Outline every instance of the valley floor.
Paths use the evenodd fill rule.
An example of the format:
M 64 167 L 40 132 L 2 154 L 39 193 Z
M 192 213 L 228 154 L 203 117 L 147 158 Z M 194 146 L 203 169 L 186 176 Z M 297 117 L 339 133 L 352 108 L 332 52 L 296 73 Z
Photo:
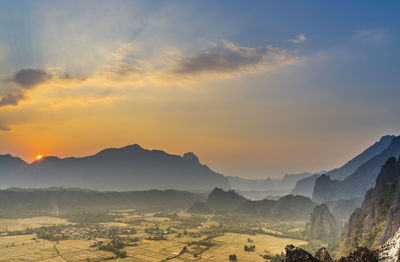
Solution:
M 307 241 L 297 238 L 296 233 L 302 228 L 303 224 L 273 223 L 255 219 L 250 221 L 223 216 L 207 215 L 194 215 L 183 212 L 143 212 L 135 210 L 117 210 L 110 213 L 114 219 L 97 223 L 73 223 L 65 219 L 54 217 L 39 217 L 20 219 L 0 219 L 0 262 L 28 261 L 149 261 L 229 261 L 229 255 L 235 254 L 238 261 L 269 261 L 269 258 L 284 251 L 285 245 L 292 244 L 299 246 L 308 245 Z M 254 246 L 250 251 L 245 251 L 245 246 L 249 247 Z

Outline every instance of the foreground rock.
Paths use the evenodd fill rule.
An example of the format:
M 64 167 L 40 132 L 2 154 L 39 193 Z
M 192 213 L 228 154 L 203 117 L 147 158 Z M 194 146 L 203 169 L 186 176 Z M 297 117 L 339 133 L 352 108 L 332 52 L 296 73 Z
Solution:
M 286 248 L 286 255 L 282 262 L 334 262 L 325 248 L 319 249 L 314 256 L 302 249 L 289 244 Z M 361 247 L 357 247 L 355 251 L 349 254 L 347 257 L 343 257 L 335 261 L 340 262 L 377 262 L 382 260 L 378 260 L 378 251 L 372 250 L 367 249 L 369 248 Z M 394 262 L 398 260 L 384 260 L 388 262 Z
M 386 262 L 395 262 L 400 260 L 400 229 L 399 231 L 383 245 L 378 249 L 378 251 L 379 261 Z

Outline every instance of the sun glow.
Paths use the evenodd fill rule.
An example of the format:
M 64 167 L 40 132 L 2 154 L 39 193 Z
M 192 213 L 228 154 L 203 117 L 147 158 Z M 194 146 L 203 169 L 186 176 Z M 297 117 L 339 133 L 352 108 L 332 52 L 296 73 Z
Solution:
M 41 155 L 37 155 L 36 158 L 38 160 L 42 159 L 43 156 Z

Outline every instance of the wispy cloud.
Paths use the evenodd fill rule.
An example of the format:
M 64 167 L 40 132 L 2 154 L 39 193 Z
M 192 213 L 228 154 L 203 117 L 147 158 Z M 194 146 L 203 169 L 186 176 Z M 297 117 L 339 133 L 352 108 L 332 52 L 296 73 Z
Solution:
M 361 40 L 364 41 L 370 41 L 379 40 L 383 38 L 384 36 L 383 32 L 380 30 L 374 29 L 370 29 L 368 30 L 363 30 L 356 33 L 356 38 Z
M 250 73 L 264 72 L 276 69 L 286 65 L 290 65 L 299 61 L 300 57 L 295 54 L 295 52 L 278 47 L 270 46 L 270 45 L 258 47 L 248 47 L 240 46 L 230 42 L 224 42 L 223 45 L 218 46 L 195 55 L 178 59 L 172 69 L 171 72 L 178 75 L 201 75 L 216 76 L 220 75 L 227 76 L 231 76 Z
M 304 34 L 300 34 L 294 39 L 293 39 L 288 40 L 293 43 L 297 43 L 295 44 L 305 41 L 307 39 L 305 35 Z

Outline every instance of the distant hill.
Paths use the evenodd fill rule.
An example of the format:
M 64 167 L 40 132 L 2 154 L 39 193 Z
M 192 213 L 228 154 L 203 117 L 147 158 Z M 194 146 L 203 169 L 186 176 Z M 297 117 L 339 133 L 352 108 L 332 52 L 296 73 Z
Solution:
M 222 211 L 235 215 L 243 215 L 257 217 L 262 217 L 275 220 L 288 221 L 307 221 L 313 209 L 317 204 L 313 202 L 309 198 L 302 196 L 287 195 L 277 200 L 271 200 L 267 199 L 261 200 L 250 200 L 245 198 L 234 191 L 225 191 L 219 188 L 216 188 L 209 194 L 206 205 L 214 210 L 215 212 Z
M 338 168 L 325 172 L 313 175 L 302 179 L 297 182 L 295 188 L 289 193 L 296 195 L 302 195 L 311 197 L 314 189 L 315 183 L 320 174 L 324 174 L 328 175 L 331 179 L 342 180 L 351 175 L 356 169 L 369 160 L 375 156 L 383 152 L 391 143 L 395 136 L 391 135 L 385 135 L 387 136 L 382 136 L 380 140 L 376 142 L 361 153 L 342 166 Z
M 222 210 L 226 211 L 234 209 L 236 207 L 247 200 L 247 199 L 232 190 L 228 191 L 224 191 L 223 189 L 219 188 L 215 188 L 208 196 L 206 204 L 209 207 L 216 210 Z
M 247 179 L 239 177 L 227 176 L 228 181 L 231 188 L 238 191 L 247 192 L 245 191 L 253 192 L 257 191 L 261 192 L 265 192 L 265 195 L 271 195 L 278 196 L 287 195 L 293 188 L 296 184 L 296 182 L 302 179 L 314 175 L 311 173 L 300 173 L 296 174 L 285 174 L 283 178 L 275 179 L 270 178 L 262 179 Z
M 327 176 L 320 176 L 316 181 L 312 198 L 315 202 L 322 202 L 345 199 L 358 198 L 362 198 L 368 189 L 372 188 L 375 184 L 376 179 L 382 166 L 389 157 L 398 157 L 400 154 L 400 136 L 393 139 L 388 147 L 380 153 L 376 155 L 357 168 L 352 174 L 342 181 L 334 180 Z
M 39 188 L 56 186 L 57 187 L 77 187 L 100 190 L 136 190 L 159 189 L 200 190 L 210 190 L 216 186 L 223 188 L 229 188 L 228 180 L 223 176 L 213 171 L 205 165 L 202 165 L 193 153 L 187 153 L 182 156 L 172 155 L 160 150 L 146 150 L 137 145 L 125 146 L 127 147 L 106 149 L 94 155 L 80 158 L 71 157 L 62 159 L 50 156 L 29 164 L 20 159 L 7 156 L 0 156 L 0 188 L 17 187 Z
M 187 210 L 189 213 L 196 214 L 211 214 L 213 212 L 211 208 L 210 208 L 203 202 L 196 202 Z
M 319 174 L 315 174 L 313 175 L 302 179 L 297 182 L 295 187 L 294 188 L 290 193 L 290 194 L 297 195 L 301 195 L 306 196 L 311 198 L 312 196 L 313 189 L 315 184 L 315 182 L 320 175 Z
M 366 194 L 361 208 L 357 208 L 350 217 L 344 229 L 340 245 L 340 249 L 341 253 L 345 253 L 353 248 L 357 246 L 365 246 L 369 248 L 375 248 L 383 244 L 396 233 L 400 226 L 400 159 L 396 161 L 396 158 L 392 157 L 386 161 L 376 180 L 376 184 L 374 188 L 369 190 Z
M 55 215 L 58 213 L 62 215 L 79 210 L 90 212 L 102 210 L 123 209 L 139 208 L 140 209 L 155 209 L 159 210 L 168 209 L 184 209 L 188 208 L 195 202 L 205 201 L 203 196 L 185 191 L 169 190 L 156 190 L 140 191 L 118 192 L 104 192 L 76 189 L 51 188 L 47 189 L 20 189 L 0 190 L 0 218 L 28 217 L 42 215 Z

